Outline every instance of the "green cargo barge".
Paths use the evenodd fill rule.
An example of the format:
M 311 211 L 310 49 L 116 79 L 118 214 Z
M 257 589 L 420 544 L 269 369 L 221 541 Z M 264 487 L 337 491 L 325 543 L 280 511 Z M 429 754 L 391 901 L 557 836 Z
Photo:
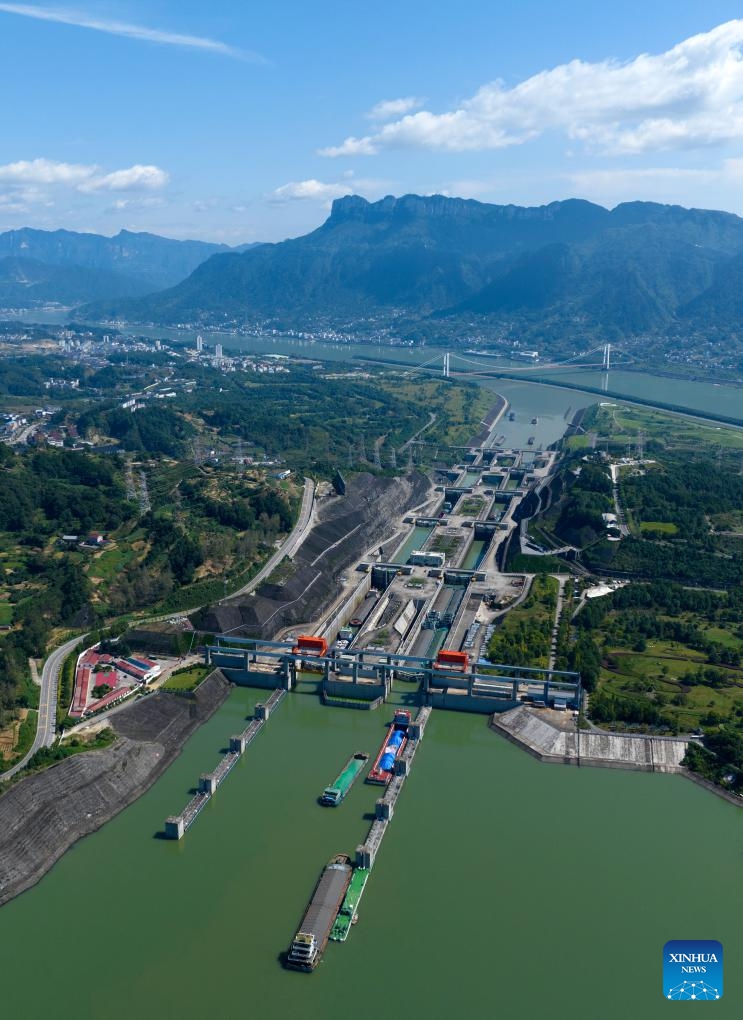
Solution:
M 349 760 L 342 771 L 331 786 L 326 787 L 320 799 L 321 805 L 336 806 L 341 803 L 353 783 L 363 769 L 369 757 L 367 753 L 357 752 Z
M 357 920 L 357 909 L 369 875 L 369 869 L 356 867 L 353 872 L 352 878 L 339 912 L 331 930 L 329 938 L 335 941 L 346 941 L 351 925 Z

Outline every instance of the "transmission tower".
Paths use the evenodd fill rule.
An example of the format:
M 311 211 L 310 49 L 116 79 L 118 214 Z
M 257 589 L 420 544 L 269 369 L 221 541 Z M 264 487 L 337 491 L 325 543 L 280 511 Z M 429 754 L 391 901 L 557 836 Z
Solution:
M 132 458 L 127 458 L 125 472 L 126 497 L 128 501 L 136 501 L 137 497 L 133 472 Z
M 348 446 L 347 453 L 347 465 L 349 469 L 353 467 L 354 462 L 353 453 L 353 448 L 352 444 L 348 441 L 347 448 Z
M 362 432 L 359 439 L 359 459 L 364 462 L 368 461 L 367 460 L 367 456 L 365 442 L 365 437 Z
M 641 462 L 644 458 L 644 434 L 643 430 L 638 430 L 637 437 L 637 459 Z
M 390 465 L 394 471 L 397 469 L 397 464 L 396 451 L 393 445 L 391 449 L 390 461 Z M 742 470 L 743 472 L 743 465 Z
M 144 471 L 140 471 L 139 509 L 141 514 L 147 514 L 151 509 L 151 503 L 148 490 L 146 475 Z
M 381 440 L 374 443 L 374 465 L 377 470 L 381 469 L 381 458 L 380 454 Z

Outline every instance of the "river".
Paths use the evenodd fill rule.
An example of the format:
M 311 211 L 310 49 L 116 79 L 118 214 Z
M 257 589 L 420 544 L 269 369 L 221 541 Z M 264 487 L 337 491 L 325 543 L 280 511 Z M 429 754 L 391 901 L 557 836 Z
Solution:
M 554 369 L 536 367 L 523 371 L 524 380 L 478 380 L 488 387 L 504 394 L 528 394 L 532 385 L 528 381 L 530 374 L 558 382 L 562 386 L 578 385 L 616 392 L 628 397 L 676 405 L 698 414 L 712 413 L 731 416 L 743 420 L 743 387 L 615 369 L 606 374 L 592 367 L 583 369 L 572 366 Z M 398 363 L 407 367 L 415 367 L 433 359 L 443 348 L 412 348 L 397 346 L 366 344 L 358 345 L 262 336 L 242 335 L 226 332 L 202 332 L 206 345 L 222 343 L 226 353 L 236 352 L 274 354 L 334 361 L 362 361 L 366 359 Z M 511 431 L 514 445 L 524 445 L 529 435 L 535 435 L 536 445 L 544 442 L 545 430 L 529 430 L 529 419 L 535 415 L 540 417 L 540 407 L 543 401 L 550 407 L 575 410 L 601 399 L 594 395 L 567 389 L 568 399 L 563 395 L 547 396 L 554 391 L 549 387 L 541 387 L 542 398 L 526 398 L 528 416 Z M 131 327 L 136 335 L 192 344 L 199 331 L 162 327 Z M 21 321 L 60 325 L 70 320 L 71 312 L 55 310 L 32 310 L 13 316 Z M 466 354 L 467 367 L 475 371 L 480 364 L 485 370 L 517 372 L 514 363 Z M 452 372 L 466 368 L 457 355 L 452 355 Z
M 499 1017 L 503 1020 L 651 1020 L 669 1009 L 661 989 L 661 953 L 666 939 L 719 939 L 725 947 L 727 985 L 716 1016 L 739 1017 L 742 996 L 743 812 L 679 777 L 540 764 L 488 729 L 486 717 L 434 711 L 361 903 L 359 922 L 344 945 L 330 944 L 318 972 L 310 976 L 283 971 L 277 957 L 287 947 L 324 863 L 336 852 L 352 852 L 366 833 L 378 790 L 357 782 L 340 809 L 320 809 L 315 800 L 354 750 L 376 751 L 391 707 L 369 713 L 322 707 L 314 694 L 290 694 L 180 844 L 155 838 L 166 815 L 182 808 L 199 773 L 214 766 L 230 734 L 240 729 L 260 694 L 237 689 L 147 794 L 64 856 L 38 886 L 0 909 L 4 1014 L 26 1018 L 73 1015 L 81 1020 L 239 1015 L 271 1020 L 299 1016 L 314 1020 L 376 1020 L 391 1014 L 438 1020 Z M 511 380 L 487 384 L 509 398 L 516 419 L 497 424 L 507 443 L 521 444 L 526 433 L 543 445 L 558 438 L 572 412 L 596 399 L 589 394 Z M 690 386 L 687 399 L 701 410 L 720 410 L 723 388 L 663 379 L 651 390 L 656 399 L 678 402 L 665 387 Z M 315 343 L 306 350 L 268 341 L 260 347 L 330 358 L 330 351 Z M 640 386 L 643 376 L 619 372 L 626 387 Z
M 165 816 L 182 805 L 199 772 L 209 767 L 256 700 L 255 693 L 237 689 L 150 791 L 96 834 L 76 845 L 36 887 L 0 910 L 4 1014 L 21 1017 L 132 1018 L 230 1016 L 374 1020 L 393 1014 L 433 1020 L 488 1017 L 622 1020 L 661 1016 L 661 951 L 669 938 L 715 938 L 724 943 L 729 987 L 715 1015 L 740 1016 L 742 819 L 737 809 L 678 777 L 540 764 L 489 730 L 485 717 L 435 711 L 363 897 L 359 922 L 344 945 L 330 944 L 319 970 L 310 976 L 283 971 L 277 956 L 289 943 L 323 864 L 336 852 L 352 852 L 365 834 L 378 790 L 357 782 L 340 809 L 320 809 L 315 799 L 354 750 L 376 751 L 391 709 L 368 713 L 324 708 L 313 695 L 294 694 L 287 698 L 181 843 L 154 838 Z

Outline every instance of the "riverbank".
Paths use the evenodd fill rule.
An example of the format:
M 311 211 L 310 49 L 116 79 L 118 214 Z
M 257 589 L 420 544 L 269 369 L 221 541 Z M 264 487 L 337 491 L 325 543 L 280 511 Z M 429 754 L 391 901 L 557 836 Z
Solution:
M 582 730 L 576 727 L 571 717 L 545 710 L 522 706 L 500 714 L 496 713 L 490 719 L 490 728 L 541 761 L 580 766 L 585 765 L 648 772 L 685 773 L 681 764 L 690 740 L 679 737 L 665 737 L 636 734 L 605 732 L 594 729 Z
M 507 400 L 503 395 L 496 393 L 497 400 L 495 404 L 491 407 L 482 423 L 482 429 L 469 441 L 467 445 L 472 448 L 480 447 L 484 444 L 491 434 L 495 425 L 499 422 L 509 405 Z
M 192 697 L 179 697 L 160 691 L 119 712 L 112 724 L 117 735 L 115 743 L 106 749 L 78 755 L 16 784 L 0 797 L 0 906 L 36 884 L 65 852 L 82 837 L 94 832 L 143 794 L 166 770 L 193 732 L 224 703 L 232 687 L 220 671 L 215 669 L 203 682 Z
M 489 721 L 489 728 L 540 762 L 548 763 L 620 769 L 643 772 L 657 772 L 681 775 L 707 791 L 738 807 L 743 807 L 743 798 L 705 779 L 682 765 L 689 739 L 587 730 L 579 730 L 566 718 L 558 721 L 550 717 L 547 711 L 521 707 L 502 714 L 494 714 Z

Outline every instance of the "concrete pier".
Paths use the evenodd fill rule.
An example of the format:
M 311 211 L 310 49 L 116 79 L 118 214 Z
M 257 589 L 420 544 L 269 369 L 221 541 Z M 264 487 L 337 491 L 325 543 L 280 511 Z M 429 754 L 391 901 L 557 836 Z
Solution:
M 265 703 L 256 705 L 255 716 L 243 732 L 230 737 L 229 750 L 223 757 L 213 772 L 203 773 L 199 776 L 198 790 L 180 815 L 169 816 L 165 822 L 165 835 L 171 839 L 181 839 L 198 815 L 239 760 L 241 756 L 260 731 L 271 713 L 281 701 L 287 692 L 283 689 L 276 689 Z
M 420 708 L 415 720 L 411 723 L 407 742 L 402 755 L 395 763 L 395 773 L 389 784 L 383 797 L 378 799 L 375 806 L 375 819 L 372 823 L 365 843 L 356 847 L 355 862 L 357 867 L 372 868 L 387 827 L 394 814 L 395 805 L 411 767 L 413 760 L 432 710 L 429 706 Z
M 690 740 L 680 737 L 667 737 L 578 729 L 563 716 L 559 720 L 549 711 L 522 706 L 502 714 L 493 716 L 490 723 L 491 728 L 542 761 L 567 764 L 629 769 L 650 772 L 681 773 L 685 771 L 681 764 Z

